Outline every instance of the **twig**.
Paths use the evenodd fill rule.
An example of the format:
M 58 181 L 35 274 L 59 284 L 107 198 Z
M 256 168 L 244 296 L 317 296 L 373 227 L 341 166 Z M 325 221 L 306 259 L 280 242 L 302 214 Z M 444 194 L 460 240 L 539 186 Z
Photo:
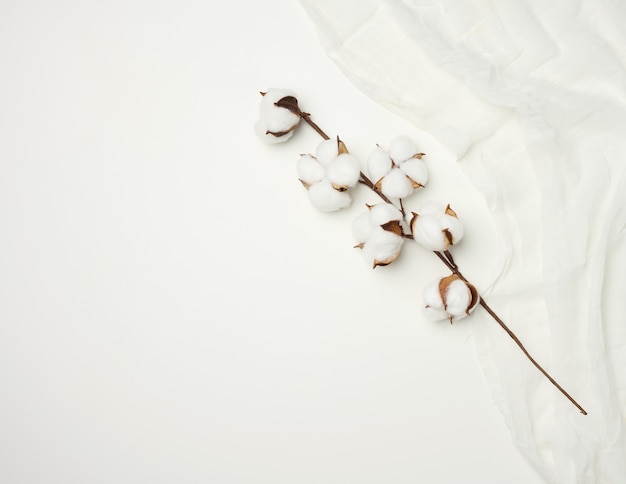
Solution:
M 318 125 L 311 120 L 310 115 L 311 114 L 307 113 L 300 111 L 300 117 L 310 126 L 325 140 L 329 140 L 330 138 Z

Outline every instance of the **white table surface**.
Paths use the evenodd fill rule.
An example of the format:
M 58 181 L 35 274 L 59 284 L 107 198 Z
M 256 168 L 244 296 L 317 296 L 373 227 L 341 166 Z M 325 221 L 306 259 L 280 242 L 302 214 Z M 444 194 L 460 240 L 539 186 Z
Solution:
M 362 190 L 349 210 L 335 214 L 315 213 L 294 173 L 296 155 L 314 150 L 319 138 L 304 126 L 288 144 L 266 147 L 252 133 L 260 90 L 275 86 L 296 89 L 303 107 L 332 135 L 340 133 L 354 154 L 364 159 L 375 143 L 384 144 L 401 132 L 417 139 L 432 174 L 431 195 L 445 194 L 470 225 L 457 257 L 479 286 L 489 273 L 492 229 L 481 203 L 444 147 L 358 93 L 325 55 L 301 6 L 286 0 L 213 2 L 133 1 L 104 2 L 2 2 L 0 14 L 0 483 L 529 483 L 542 482 L 518 452 L 489 394 L 474 352 L 470 322 L 453 325 L 426 322 L 419 312 L 421 286 L 446 271 L 433 256 L 411 245 L 393 266 L 372 271 L 353 248 L 350 220 L 376 198 Z

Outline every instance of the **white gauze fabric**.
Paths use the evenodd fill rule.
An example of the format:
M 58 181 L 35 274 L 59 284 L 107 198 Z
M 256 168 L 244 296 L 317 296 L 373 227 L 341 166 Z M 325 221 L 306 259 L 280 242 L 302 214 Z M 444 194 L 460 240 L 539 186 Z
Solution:
M 501 269 L 484 295 L 511 326 L 542 363 L 590 414 L 583 417 L 526 359 L 482 310 L 471 318 L 478 353 L 492 396 L 502 413 L 519 448 L 547 482 L 626 483 L 626 322 L 623 315 L 626 287 L 626 3 L 616 0 L 469 0 L 461 3 L 455 0 L 302 0 L 329 55 L 356 85 L 375 100 L 431 133 L 456 153 L 462 170 L 483 194 L 499 231 Z

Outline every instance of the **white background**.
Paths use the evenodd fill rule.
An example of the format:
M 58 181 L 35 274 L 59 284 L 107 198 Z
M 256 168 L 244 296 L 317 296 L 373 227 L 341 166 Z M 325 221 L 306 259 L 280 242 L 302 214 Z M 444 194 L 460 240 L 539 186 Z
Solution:
M 323 53 L 309 19 L 296 1 L 235 2 L 1 2 L 0 11 L 0 483 L 531 483 L 540 481 L 516 449 L 488 393 L 473 348 L 471 325 L 496 324 L 480 315 L 454 325 L 427 322 L 420 313 L 421 286 L 447 271 L 433 255 L 409 244 L 393 266 L 372 270 L 352 247 L 351 220 L 377 199 L 364 189 L 356 193 L 354 207 L 337 214 L 319 214 L 310 205 L 293 169 L 298 153 L 313 151 L 320 138 L 304 125 L 288 144 L 266 147 L 253 134 L 260 91 L 276 85 L 297 90 L 301 103 L 330 135 L 340 134 L 354 154 L 363 160 L 376 142 L 385 145 L 400 132 L 414 137 L 426 157 L 433 181 L 406 204 L 413 208 L 430 197 L 445 197 L 466 223 L 466 238 L 456 253 L 463 271 L 482 289 L 493 270 L 493 231 L 480 201 L 445 148 L 357 92 Z

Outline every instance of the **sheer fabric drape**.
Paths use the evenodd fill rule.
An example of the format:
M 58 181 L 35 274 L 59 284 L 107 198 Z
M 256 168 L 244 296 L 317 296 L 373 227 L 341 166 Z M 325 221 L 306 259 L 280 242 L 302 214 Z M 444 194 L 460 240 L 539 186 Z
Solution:
M 483 194 L 499 231 L 499 273 L 485 293 L 506 319 L 522 326 L 515 329 L 559 380 L 590 413 L 582 417 L 514 348 L 502 342 L 506 337 L 497 326 L 480 317 L 471 318 L 477 351 L 494 400 L 504 417 L 519 448 L 548 482 L 626 483 L 625 424 L 626 404 L 626 212 L 626 37 L 626 3 L 608 0 L 526 1 L 385 0 L 302 0 L 328 53 L 350 79 L 369 96 L 429 132 L 456 153 L 462 170 Z

